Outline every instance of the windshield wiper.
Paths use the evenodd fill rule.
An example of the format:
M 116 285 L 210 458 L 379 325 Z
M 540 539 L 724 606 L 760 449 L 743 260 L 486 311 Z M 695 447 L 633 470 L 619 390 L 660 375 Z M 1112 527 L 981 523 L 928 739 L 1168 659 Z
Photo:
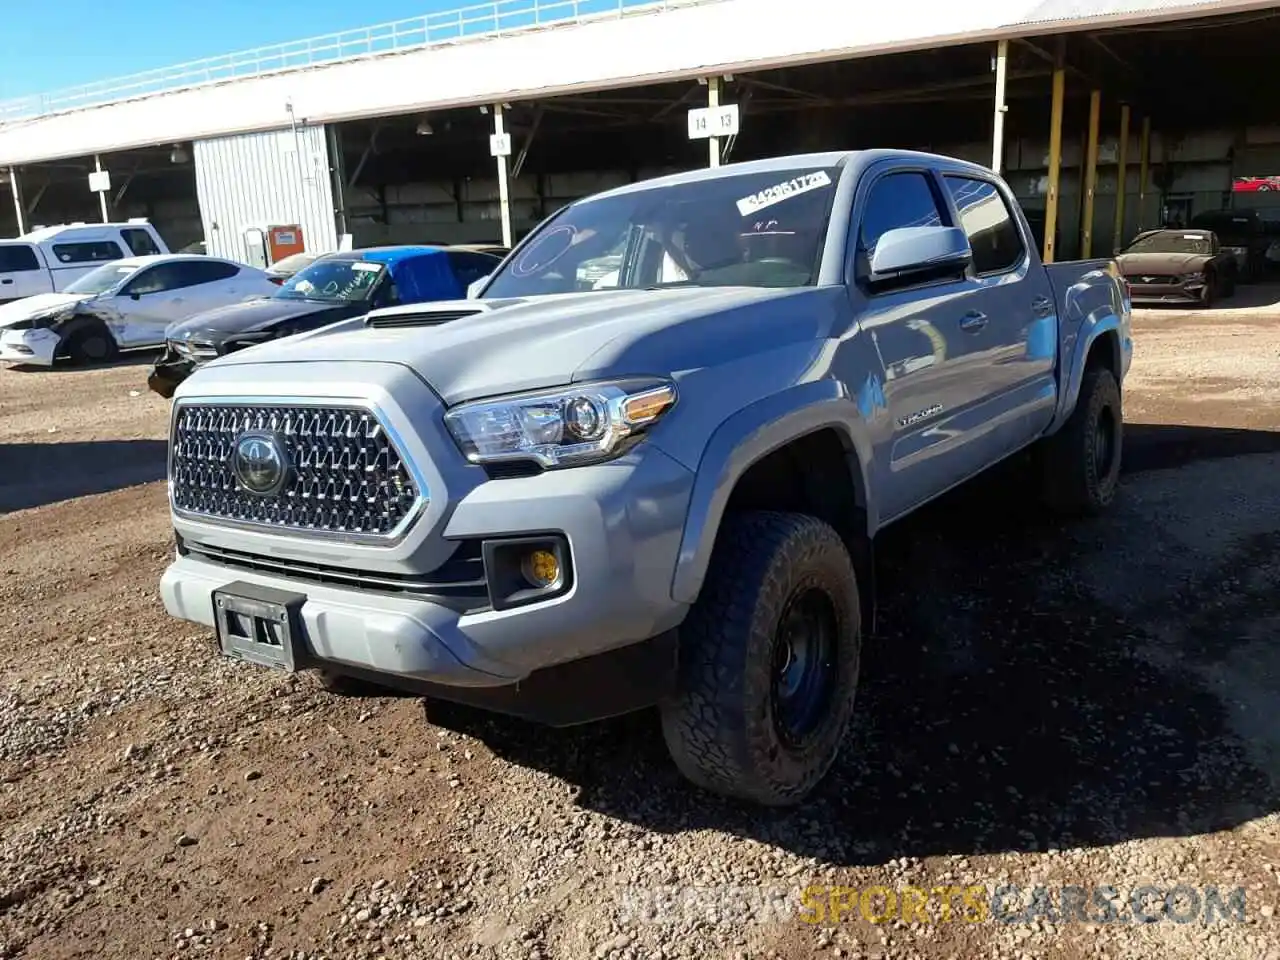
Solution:
M 699 286 L 703 286 L 695 280 L 680 280 L 670 281 L 654 284 L 642 289 L 649 291 L 680 287 Z

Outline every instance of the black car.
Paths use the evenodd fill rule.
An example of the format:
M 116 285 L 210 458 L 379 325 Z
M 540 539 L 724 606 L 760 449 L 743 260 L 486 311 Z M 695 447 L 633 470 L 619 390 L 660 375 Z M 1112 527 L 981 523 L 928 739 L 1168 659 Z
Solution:
M 148 387 L 163 397 L 171 397 L 180 383 L 204 362 L 258 343 L 313 330 L 387 306 L 465 298 L 468 284 L 492 272 L 502 259 L 492 254 L 435 246 L 394 246 L 325 254 L 288 279 L 274 295 L 210 310 L 174 324 L 166 330 L 166 349 L 148 376 Z
M 1266 266 L 1266 253 L 1271 241 L 1266 234 L 1265 224 L 1256 210 L 1247 209 L 1206 211 L 1193 216 L 1189 224 L 1193 228 L 1212 231 L 1216 234 L 1223 249 L 1233 254 L 1237 263 L 1240 282 L 1250 282 L 1262 279 Z

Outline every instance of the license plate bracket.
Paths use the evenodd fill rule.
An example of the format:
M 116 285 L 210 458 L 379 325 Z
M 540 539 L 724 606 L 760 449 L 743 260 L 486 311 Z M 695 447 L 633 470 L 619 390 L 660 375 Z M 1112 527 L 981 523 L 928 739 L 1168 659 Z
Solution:
M 305 658 L 305 642 L 302 636 L 301 608 L 306 601 L 305 595 L 238 581 L 213 591 L 212 598 L 216 636 L 223 655 L 286 672 L 296 672 Z

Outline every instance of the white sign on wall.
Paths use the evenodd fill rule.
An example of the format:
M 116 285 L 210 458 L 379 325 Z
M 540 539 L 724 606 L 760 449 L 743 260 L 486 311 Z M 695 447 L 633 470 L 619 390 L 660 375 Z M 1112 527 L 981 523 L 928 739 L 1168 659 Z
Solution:
M 702 139 L 733 136 L 739 132 L 740 122 L 739 108 L 737 104 L 728 104 L 717 107 L 697 108 L 688 111 L 688 139 Z
M 512 145 L 511 136 L 508 132 L 499 134 L 494 134 L 490 136 L 490 149 L 492 157 L 502 157 L 509 156 L 512 151 Z
M 109 171 L 104 170 L 89 173 L 89 188 L 91 192 L 100 193 L 110 192 L 111 188 L 111 184 Z

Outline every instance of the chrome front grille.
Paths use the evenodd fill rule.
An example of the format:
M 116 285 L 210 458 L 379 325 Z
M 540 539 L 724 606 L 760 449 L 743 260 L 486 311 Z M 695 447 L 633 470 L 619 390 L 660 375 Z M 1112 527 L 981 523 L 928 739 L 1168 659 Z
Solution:
M 175 411 L 170 449 L 170 494 L 175 512 L 192 518 L 356 540 L 390 540 L 402 533 L 426 501 L 427 491 L 375 412 L 366 408 L 334 404 L 215 403 L 183 402 Z M 286 458 L 286 474 L 278 491 L 265 496 L 249 491 L 238 479 L 232 462 L 238 440 L 247 432 L 267 432 L 277 438 Z

